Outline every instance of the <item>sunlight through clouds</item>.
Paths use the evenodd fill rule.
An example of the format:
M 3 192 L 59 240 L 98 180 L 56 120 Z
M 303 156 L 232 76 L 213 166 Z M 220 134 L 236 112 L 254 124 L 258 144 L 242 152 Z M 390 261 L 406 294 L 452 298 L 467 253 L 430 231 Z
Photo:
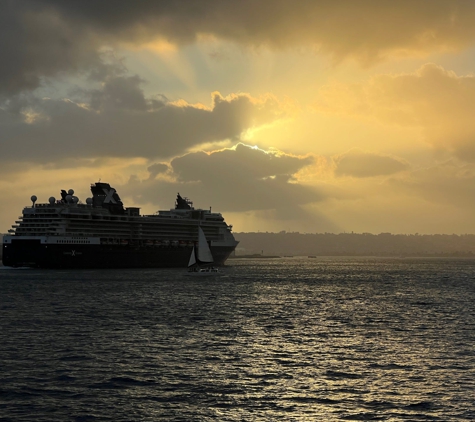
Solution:
M 84 2 L 20 0 L 3 4 L 0 20 L 2 65 L 0 71 L 0 204 L 0 232 L 6 232 L 29 195 L 43 196 L 69 185 L 85 196 L 91 182 L 101 179 L 118 187 L 128 202 L 148 211 L 170 206 L 168 199 L 177 188 L 189 190 L 188 195 L 231 215 L 239 232 L 253 229 L 322 231 L 464 232 L 475 231 L 475 202 L 471 200 L 475 158 L 475 131 L 473 121 L 475 106 L 475 3 L 460 0 L 427 2 L 422 0 L 381 1 L 357 0 L 276 1 L 110 2 Z

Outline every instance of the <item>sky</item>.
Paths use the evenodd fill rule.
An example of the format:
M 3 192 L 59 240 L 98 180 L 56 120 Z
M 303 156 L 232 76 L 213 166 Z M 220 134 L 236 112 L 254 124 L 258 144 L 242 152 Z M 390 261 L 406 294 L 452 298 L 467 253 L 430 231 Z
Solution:
M 173 208 L 177 192 L 193 200 L 194 206 L 222 213 L 235 232 L 265 231 L 401 233 L 475 233 L 475 2 L 468 0 L 292 0 L 163 0 L 3 0 L 0 5 L 0 232 L 6 233 L 34 194 L 40 203 L 59 196 L 61 189 L 73 189 L 83 203 L 90 194 L 90 184 L 99 181 L 111 183 L 127 206 L 141 207 L 142 214 Z

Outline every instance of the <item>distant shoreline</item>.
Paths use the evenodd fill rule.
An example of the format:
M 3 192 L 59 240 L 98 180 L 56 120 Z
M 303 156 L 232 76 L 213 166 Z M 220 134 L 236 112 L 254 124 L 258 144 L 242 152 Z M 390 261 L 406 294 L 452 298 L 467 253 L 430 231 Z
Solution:
M 271 255 L 253 254 L 248 254 L 244 255 L 234 255 L 229 257 L 228 259 L 233 259 L 252 258 L 256 258 L 260 259 L 265 258 L 282 258 L 281 256 L 275 255 Z
M 250 254 L 231 256 L 227 260 L 236 259 L 274 259 L 297 258 L 306 258 L 311 259 L 337 257 L 368 258 L 393 258 L 397 259 L 414 258 L 454 258 L 475 259 L 475 255 L 470 253 L 464 254 L 456 253 L 452 254 L 446 253 L 448 254 L 414 254 L 410 255 L 384 254 L 331 254 L 309 255 L 272 255 Z
M 261 255 L 286 257 L 287 256 L 370 256 L 393 257 L 475 257 L 475 235 L 468 234 L 462 235 L 395 235 L 388 233 L 382 233 L 375 235 L 367 233 L 311 234 L 281 232 L 279 233 L 235 233 L 235 238 L 240 242 L 236 251 L 236 257 L 240 256 Z

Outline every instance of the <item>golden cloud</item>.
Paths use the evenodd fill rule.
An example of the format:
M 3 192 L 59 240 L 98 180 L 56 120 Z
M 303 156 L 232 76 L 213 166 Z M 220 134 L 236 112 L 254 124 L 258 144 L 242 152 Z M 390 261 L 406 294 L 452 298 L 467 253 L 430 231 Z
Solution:
M 409 127 L 420 127 L 423 131 L 425 140 L 436 148 L 448 151 L 465 160 L 475 160 L 475 125 L 473 125 L 473 117 L 475 113 L 475 77 L 471 75 L 459 76 L 454 73 L 434 64 L 426 64 L 413 73 L 394 75 L 377 75 L 365 83 L 349 84 L 334 84 L 323 87 L 320 91 L 316 109 L 321 112 L 341 114 L 366 119 L 375 119 L 381 123 Z
M 363 151 L 359 149 L 353 149 L 345 153 L 334 157 L 335 167 L 335 174 L 338 176 L 350 176 L 362 178 L 366 177 L 385 176 L 401 172 L 409 168 L 409 164 L 402 159 L 385 154 L 378 154 L 376 153 Z

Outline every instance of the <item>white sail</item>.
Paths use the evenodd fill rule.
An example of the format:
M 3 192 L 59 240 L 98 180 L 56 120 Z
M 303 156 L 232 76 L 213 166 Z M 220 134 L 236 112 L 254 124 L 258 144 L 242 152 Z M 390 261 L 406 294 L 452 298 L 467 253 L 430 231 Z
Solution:
M 189 260 L 188 267 L 190 267 L 196 264 L 195 249 L 194 247 L 193 247 L 191 255 Z
M 200 226 L 199 228 L 198 245 L 198 260 L 202 263 L 212 263 L 214 260 L 204 233 Z

